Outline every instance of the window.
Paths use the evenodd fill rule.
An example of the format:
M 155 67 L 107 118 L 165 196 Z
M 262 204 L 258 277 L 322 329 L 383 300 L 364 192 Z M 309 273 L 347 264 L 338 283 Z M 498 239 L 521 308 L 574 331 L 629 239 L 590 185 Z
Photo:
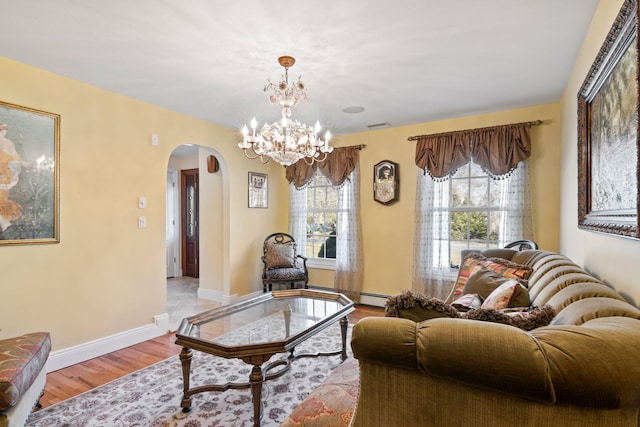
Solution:
M 461 260 L 460 252 L 465 249 L 481 250 L 499 247 L 499 230 L 501 217 L 503 213 L 501 206 L 502 185 L 506 180 L 492 180 L 476 163 L 470 162 L 458 170 L 448 181 L 450 198 L 449 205 L 449 260 L 452 268 L 459 268 Z
M 306 189 L 307 193 L 306 228 L 307 256 L 311 258 L 332 259 L 336 259 L 336 235 L 338 211 L 338 190 L 332 186 L 329 180 L 317 171 Z

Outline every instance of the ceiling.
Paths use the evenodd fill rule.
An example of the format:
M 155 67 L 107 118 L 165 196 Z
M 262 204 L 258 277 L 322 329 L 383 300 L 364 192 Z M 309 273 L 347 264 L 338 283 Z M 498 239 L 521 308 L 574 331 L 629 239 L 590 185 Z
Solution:
M 0 29 L 0 55 L 111 91 L 236 129 L 256 115 L 259 122 L 278 120 L 279 108 L 270 104 L 262 88 L 268 77 L 277 82 L 283 71 L 276 59 L 284 54 L 296 57 L 296 63 L 290 70 L 290 80 L 301 76 L 307 87 L 308 101 L 293 107 L 293 117 L 312 124 L 318 119 L 336 135 L 369 130 L 371 125 L 386 123 L 393 127 L 559 101 L 599 0 L 331 0 L 317 1 L 269 0 L 134 0 L 0 0 L 3 19 Z M 355 114 L 342 112 L 346 107 L 362 106 L 365 111 Z

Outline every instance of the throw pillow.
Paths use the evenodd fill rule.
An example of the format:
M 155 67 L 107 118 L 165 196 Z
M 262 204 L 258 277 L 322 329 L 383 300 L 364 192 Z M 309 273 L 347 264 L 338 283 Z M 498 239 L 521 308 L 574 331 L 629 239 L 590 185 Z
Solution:
M 294 242 L 289 242 L 285 243 L 267 243 L 265 249 L 265 253 L 266 269 L 268 270 L 280 268 L 289 268 L 294 266 L 296 254 L 296 247 Z
M 463 314 L 463 318 L 473 320 L 486 321 L 504 324 L 516 327 L 528 331 L 532 330 L 536 328 L 549 325 L 557 313 L 551 305 L 546 305 L 541 308 L 535 307 L 528 307 L 521 311 L 507 312 L 483 308 L 475 309 Z
M 465 286 L 469 278 L 477 266 L 481 265 L 507 278 L 514 278 L 524 280 L 528 279 L 532 272 L 532 268 L 501 258 L 487 258 L 478 253 L 471 253 L 464 259 L 459 271 L 453 293 L 453 299 L 462 295 Z
M 385 305 L 385 317 L 397 317 L 409 319 L 418 322 L 429 319 L 439 317 L 446 317 L 457 318 L 461 316 L 458 310 L 438 298 L 428 297 L 419 293 L 415 293 L 409 290 L 407 290 L 393 297 L 389 297 Z
M 513 279 L 505 277 L 481 265 L 476 266 L 463 289 L 463 295 L 468 294 L 477 294 L 481 297 L 483 302 L 487 299 L 492 292 L 501 285 Z M 508 307 L 524 307 L 530 305 L 529 296 L 525 285 L 522 280 L 518 280 L 522 287 L 516 288 L 516 292 L 513 296 Z
M 529 305 L 529 298 L 527 290 L 522 286 L 518 280 L 514 279 L 507 279 L 506 281 L 491 292 L 484 301 L 481 306 L 481 308 L 488 308 L 497 310 L 501 310 L 510 307 L 524 307 Z
M 481 264 L 486 267 L 505 277 L 519 279 L 523 281 L 527 280 L 530 276 L 533 270 L 533 268 L 500 258 L 494 258 L 496 257 L 483 260 Z
M 476 293 L 474 294 L 469 293 L 460 297 L 452 302 L 451 306 L 461 312 L 465 312 L 471 309 L 480 308 L 484 299 Z

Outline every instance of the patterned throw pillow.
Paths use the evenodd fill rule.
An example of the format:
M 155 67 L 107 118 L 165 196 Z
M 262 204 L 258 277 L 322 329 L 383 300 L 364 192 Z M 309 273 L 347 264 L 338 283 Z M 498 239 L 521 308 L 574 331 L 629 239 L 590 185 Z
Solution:
M 289 268 L 295 266 L 296 246 L 294 242 L 288 242 L 286 243 L 270 243 L 266 245 L 265 256 L 266 266 L 267 270 L 282 268 Z
M 511 304 L 519 291 L 526 291 L 519 282 L 517 279 L 508 279 L 507 281 L 495 289 L 485 300 L 482 304 L 480 308 L 487 309 L 501 310 L 514 305 Z M 520 303 L 516 303 L 520 307 Z
M 505 277 L 479 264 L 473 271 L 466 284 L 463 290 L 463 296 L 467 294 L 476 294 L 480 296 L 483 301 L 497 288 L 504 283 L 514 279 Z M 526 282 L 517 279 L 522 286 L 517 288 L 515 293 L 512 298 L 509 307 L 528 307 L 530 303 L 529 295 L 525 285 Z
M 487 321 L 496 323 L 500 323 L 516 327 L 528 331 L 544 326 L 548 326 L 557 313 L 551 305 L 546 305 L 541 308 L 535 307 L 529 307 L 522 311 L 512 312 L 489 309 L 483 309 L 483 308 L 472 310 L 464 314 L 464 318 L 472 320 Z
M 504 277 L 524 280 L 528 279 L 532 272 L 532 268 L 500 258 L 487 258 L 478 253 L 472 253 L 466 257 L 460 267 L 459 272 L 454 289 L 453 297 L 457 298 L 462 295 L 465 286 L 470 276 L 475 272 L 478 266 L 482 266 L 499 274 Z

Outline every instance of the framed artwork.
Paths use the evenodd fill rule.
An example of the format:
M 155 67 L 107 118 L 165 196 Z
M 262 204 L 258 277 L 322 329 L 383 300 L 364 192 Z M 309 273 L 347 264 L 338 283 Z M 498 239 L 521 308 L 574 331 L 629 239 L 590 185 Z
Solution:
M 578 94 L 578 228 L 635 238 L 639 238 L 638 209 L 638 154 L 639 150 L 638 129 L 638 46 L 637 23 L 638 19 L 637 0 L 626 0 L 623 5 Z
M 55 114 L 7 103 L 0 101 L 0 245 L 59 243 L 59 140 L 60 116 Z
M 374 165 L 373 188 L 374 200 L 382 204 L 387 205 L 394 203 L 398 200 L 399 192 L 399 171 L 397 163 L 388 160 L 384 160 Z
M 248 177 L 249 184 L 248 187 L 248 208 L 268 208 L 268 175 L 263 173 L 249 172 Z

